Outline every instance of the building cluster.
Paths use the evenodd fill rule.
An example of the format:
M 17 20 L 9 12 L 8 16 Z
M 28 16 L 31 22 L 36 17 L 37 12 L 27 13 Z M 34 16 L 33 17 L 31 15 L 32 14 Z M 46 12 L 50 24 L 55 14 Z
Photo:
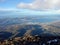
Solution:
M 51 39 L 40 38 L 40 37 L 36 35 L 37 36 L 28 36 L 20 37 L 16 37 L 11 39 L 7 39 L 2 41 L 0 41 L 0 45 L 60 45 L 60 39 L 53 39 L 49 40 Z

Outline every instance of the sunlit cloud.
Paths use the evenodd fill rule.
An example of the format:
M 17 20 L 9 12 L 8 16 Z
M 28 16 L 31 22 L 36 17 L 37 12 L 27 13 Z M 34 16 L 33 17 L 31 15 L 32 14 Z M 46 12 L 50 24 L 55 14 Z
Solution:
M 60 0 L 34 0 L 33 2 L 29 3 L 20 2 L 17 6 L 19 8 L 31 9 L 38 10 L 56 10 L 60 9 Z

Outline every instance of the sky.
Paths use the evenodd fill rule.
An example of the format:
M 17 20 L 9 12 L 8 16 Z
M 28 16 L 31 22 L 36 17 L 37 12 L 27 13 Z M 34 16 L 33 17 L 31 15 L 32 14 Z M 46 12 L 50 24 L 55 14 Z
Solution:
M 8 12 L 11 14 L 21 14 L 19 15 L 23 14 L 22 15 L 26 14 L 29 15 L 27 14 L 35 15 L 39 14 L 37 15 L 43 15 L 50 14 L 48 15 L 53 14 L 60 14 L 60 0 L 0 0 L 0 10 L 0 16 L 2 14 L 4 13 L 1 13 L 2 12 L 6 12 L 4 14 L 7 14 L 8 15 L 7 11 Z

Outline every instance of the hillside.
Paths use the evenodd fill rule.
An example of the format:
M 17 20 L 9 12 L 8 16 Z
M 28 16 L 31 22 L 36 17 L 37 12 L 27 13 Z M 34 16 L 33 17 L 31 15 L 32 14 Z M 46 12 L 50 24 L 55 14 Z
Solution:
M 44 24 L 39 22 L 40 23 L 33 22 L 29 22 L 33 19 L 29 18 L 3 18 L 5 19 L 0 19 L 0 40 L 4 35 L 5 39 L 6 37 L 9 38 L 17 37 L 29 35 L 33 35 L 34 37 L 34 35 L 45 36 L 45 37 L 48 36 L 60 36 L 60 21 L 46 24 L 45 22 Z M 6 34 L 10 36 L 7 37 Z M 35 18 L 35 20 L 36 20 L 36 19 Z
M 56 35 L 60 36 L 60 21 L 56 22 L 55 22 L 48 24 L 50 25 L 44 25 L 43 28 L 44 28 L 48 31 L 52 33 L 54 33 L 54 35 Z

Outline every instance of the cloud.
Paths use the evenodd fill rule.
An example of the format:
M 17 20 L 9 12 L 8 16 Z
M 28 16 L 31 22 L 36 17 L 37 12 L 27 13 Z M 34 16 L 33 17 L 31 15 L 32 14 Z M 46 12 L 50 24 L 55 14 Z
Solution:
M 0 11 L 18 11 L 18 9 L 10 8 L 0 8 Z
M 60 0 L 34 0 L 33 2 L 29 3 L 20 2 L 17 6 L 19 8 L 31 9 L 38 10 L 55 10 L 60 9 Z

